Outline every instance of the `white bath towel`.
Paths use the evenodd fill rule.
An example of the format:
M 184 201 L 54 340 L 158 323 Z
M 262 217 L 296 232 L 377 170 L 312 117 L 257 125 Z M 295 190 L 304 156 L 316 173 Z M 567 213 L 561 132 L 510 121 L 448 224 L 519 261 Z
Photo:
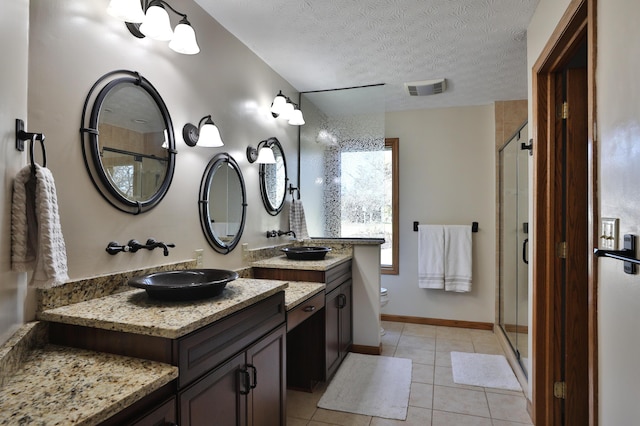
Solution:
M 68 280 L 66 249 L 60 224 L 54 178 L 49 170 L 36 164 L 35 169 L 35 176 L 32 176 L 31 166 L 24 167 L 17 175 L 14 182 L 11 222 L 12 239 L 12 270 L 22 272 L 33 271 L 31 283 L 37 286 L 48 286 L 62 283 Z
M 444 274 L 445 288 L 446 291 L 460 292 L 467 292 L 471 291 L 472 283 L 472 244 L 471 227 L 467 225 L 446 225 L 444 229 L 445 270 Z
M 420 288 L 437 289 L 444 289 L 444 267 L 445 263 L 444 258 L 444 227 L 441 225 L 419 225 L 418 230 L 418 283 Z
M 294 232 L 297 240 L 301 240 L 309 238 L 307 229 L 305 216 L 304 209 L 302 202 L 299 200 L 292 199 L 290 204 L 289 215 L 289 229 Z

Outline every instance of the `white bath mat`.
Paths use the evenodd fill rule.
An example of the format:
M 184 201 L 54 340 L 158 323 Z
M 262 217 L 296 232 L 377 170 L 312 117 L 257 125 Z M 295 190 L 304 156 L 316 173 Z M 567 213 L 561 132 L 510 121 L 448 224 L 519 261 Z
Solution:
M 454 382 L 460 384 L 520 391 L 521 387 L 505 357 L 501 355 L 492 355 L 472 353 L 451 352 L 451 357 Z
M 318 403 L 318 407 L 326 409 L 391 419 L 406 420 L 411 382 L 412 361 L 407 359 L 349 353 Z

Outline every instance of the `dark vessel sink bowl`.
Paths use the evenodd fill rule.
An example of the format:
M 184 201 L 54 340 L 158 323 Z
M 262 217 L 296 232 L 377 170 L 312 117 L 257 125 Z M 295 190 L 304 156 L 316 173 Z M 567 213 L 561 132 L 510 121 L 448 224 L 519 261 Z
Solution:
M 332 249 L 328 247 L 318 246 L 302 246 L 300 247 L 295 247 L 285 248 L 281 249 L 286 255 L 288 259 L 297 260 L 320 260 L 324 259 L 326 255 Z
M 235 271 L 216 269 L 188 269 L 186 270 L 159 272 L 135 277 L 128 281 L 128 285 L 133 287 L 145 289 L 150 298 L 169 301 L 175 301 L 194 300 L 208 298 L 217 296 L 222 292 L 228 282 L 238 279 L 238 275 Z

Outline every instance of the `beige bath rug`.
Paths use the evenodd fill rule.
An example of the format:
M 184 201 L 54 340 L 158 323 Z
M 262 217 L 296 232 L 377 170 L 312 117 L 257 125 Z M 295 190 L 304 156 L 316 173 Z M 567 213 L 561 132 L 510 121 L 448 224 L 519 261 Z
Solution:
M 318 407 L 326 409 L 391 419 L 406 420 L 411 382 L 412 361 L 407 359 L 349 353 L 318 403 Z
M 501 355 L 492 355 L 473 353 L 451 352 L 451 357 L 454 382 L 460 384 L 520 391 L 521 387 L 505 357 Z

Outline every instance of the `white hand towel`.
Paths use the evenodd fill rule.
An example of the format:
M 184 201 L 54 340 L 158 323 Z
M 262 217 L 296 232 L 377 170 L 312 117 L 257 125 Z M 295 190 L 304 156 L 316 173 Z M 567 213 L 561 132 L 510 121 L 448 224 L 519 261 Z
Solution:
M 437 289 L 444 289 L 444 227 L 440 225 L 419 225 L 418 230 L 418 283 L 420 288 Z
M 444 227 L 445 274 L 445 290 L 456 292 L 467 292 L 471 291 L 472 283 L 472 244 L 471 227 L 466 225 L 449 225 Z
M 289 229 L 295 233 L 295 239 L 301 240 L 309 238 L 306 224 L 306 220 L 303 206 L 301 201 L 293 199 L 290 204 L 289 215 Z
M 53 176 L 49 170 L 36 164 L 35 176 L 32 176 L 31 166 L 24 167 L 15 178 L 14 185 L 12 209 L 12 270 L 22 272 L 33 270 L 31 285 L 44 286 L 59 284 L 68 281 L 66 249 L 60 225 L 56 192 Z

